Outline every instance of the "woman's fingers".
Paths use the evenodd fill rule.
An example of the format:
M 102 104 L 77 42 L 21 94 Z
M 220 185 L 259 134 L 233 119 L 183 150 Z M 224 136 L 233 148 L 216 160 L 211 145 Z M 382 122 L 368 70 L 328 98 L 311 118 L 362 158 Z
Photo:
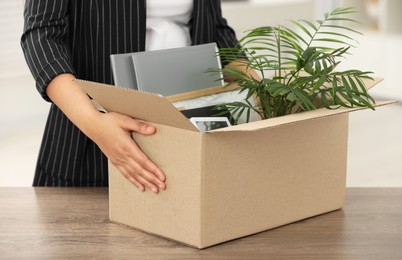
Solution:
M 125 157 L 121 156 L 119 162 L 113 163 L 119 165 L 118 168 L 126 178 L 142 191 L 143 186 L 151 190 L 155 193 L 158 193 L 160 189 L 165 190 L 167 185 L 163 181 L 159 179 L 154 172 L 147 170 L 147 165 L 153 164 L 143 152 L 138 148 L 134 142 L 133 146 L 135 147 L 131 153 L 129 152 Z
M 126 130 L 136 132 L 145 135 L 151 135 L 155 133 L 156 131 L 156 129 L 152 126 L 141 121 L 139 121 L 129 117 L 126 117 L 124 123 L 126 124 L 123 126 Z
M 147 160 L 144 165 L 144 168 L 149 170 L 149 171 L 154 173 L 158 178 L 160 180 L 163 182 L 166 180 L 166 177 L 163 171 L 154 164 L 151 160 Z
M 161 190 L 165 190 L 166 189 L 166 185 L 164 181 L 160 180 L 155 174 L 155 173 L 147 170 L 147 167 L 144 167 L 145 164 L 149 163 L 153 164 L 146 156 L 141 150 L 140 150 L 135 153 L 138 157 L 138 154 L 143 153 L 142 159 L 136 159 L 138 160 L 131 159 L 129 165 L 126 165 L 126 169 L 129 168 L 129 174 L 137 180 L 143 185 L 147 187 L 157 194 L 161 188 Z
M 134 141 L 133 147 L 135 149 L 132 153 L 135 162 L 139 164 L 137 168 L 141 176 L 154 183 L 158 183 L 162 185 L 164 185 L 164 182 L 166 178 L 162 170 L 157 167 L 137 145 Z M 164 187 L 163 188 L 159 185 L 158 185 L 160 188 L 164 189 Z
M 149 189 L 155 193 L 158 193 L 159 191 L 159 189 L 155 186 L 157 185 L 155 185 L 141 176 L 138 175 L 136 178 L 137 178 L 140 183 L 141 183 Z
M 145 123 L 117 113 L 109 113 L 107 114 L 102 114 L 99 126 L 95 131 L 95 141 L 99 146 L 103 152 L 108 158 L 130 182 L 134 184 L 142 192 L 146 187 L 156 193 L 160 190 L 165 190 L 166 186 L 165 182 L 166 178 L 162 170 L 148 158 L 148 157 L 138 146 L 131 136 L 131 132 L 136 132 L 141 134 L 150 135 L 154 134 L 157 129 Z
M 144 185 L 141 183 L 128 173 L 127 172 L 125 168 L 120 166 L 117 166 L 117 167 L 124 177 L 130 181 L 133 184 L 141 191 L 145 191 Z

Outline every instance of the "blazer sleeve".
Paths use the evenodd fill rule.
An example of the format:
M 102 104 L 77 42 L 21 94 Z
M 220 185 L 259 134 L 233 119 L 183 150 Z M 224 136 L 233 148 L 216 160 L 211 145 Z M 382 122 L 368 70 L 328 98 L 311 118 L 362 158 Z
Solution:
M 228 24 L 226 19 L 222 17 L 221 4 L 221 0 L 211 0 L 213 8 L 212 9 L 215 18 L 216 32 L 216 39 L 217 43 L 220 48 L 227 48 L 234 47 L 237 43 L 237 39 L 234 31 Z
M 46 94 L 46 88 L 53 78 L 60 74 L 67 73 L 75 74 L 71 61 L 71 52 L 67 44 L 68 26 L 68 0 L 26 0 L 24 10 L 24 24 L 23 33 L 21 37 L 21 46 L 29 68 L 36 82 L 36 88 L 45 100 L 51 101 Z
M 221 4 L 221 0 L 211 0 L 213 12 L 215 18 L 216 34 L 215 36 L 217 44 L 219 48 L 233 48 L 238 44 L 238 40 L 236 36 L 235 32 L 228 24 L 226 19 L 222 15 Z M 224 66 L 231 61 L 225 57 L 221 57 L 222 63 Z M 239 59 L 247 59 L 247 56 L 243 53 L 239 54 Z

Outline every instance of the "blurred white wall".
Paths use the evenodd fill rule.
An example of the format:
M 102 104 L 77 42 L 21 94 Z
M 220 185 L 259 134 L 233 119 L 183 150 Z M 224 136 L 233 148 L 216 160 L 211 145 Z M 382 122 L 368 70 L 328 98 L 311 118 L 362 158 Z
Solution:
M 399 78 L 399 62 L 402 58 L 402 33 L 399 15 L 402 1 L 388 0 L 269 0 L 230 1 L 223 1 L 223 13 L 240 37 L 246 30 L 257 26 L 283 24 L 290 19 L 314 19 L 338 5 L 350 6 L 355 4 L 361 12 L 358 17 L 363 19 L 362 29 L 366 34 L 358 38 L 360 45 L 343 65 L 347 68 L 355 68 L 374 71 L 377 76 L 385 77 L 385 81 L 373 91 L 373 95 L 378 98 L 402 100 L 401 84 Z M 0 186 L 31 186 L 36 159 L 49 106 L 37 93 L 31 76 L 26 66 L 20 47 L 19 40 L 22 30 L 22 13 L 24 0 L 0 0 L 0 88 L 2 92 L 0 106 Z M 377 109 L 377 111 L 365 111 L 353 113 L 350 120 L 348 180 L 348 186 L 402 186 L 402 124 L 402 107 L 400 104 Z M 374 19 L 368 11 L 366 4 L 377 4 L 379 18 Z
M 0 0 L 0 7 L 0 102 L 0 186 L 31 186 L 33 175 L 37 155 L 46 118 L 49 104 L 43 101 L 36 91 L 34 81 L 25 62 L 20 45 L 20 40 L 23 24 L 23 7 L 25 0 Z
M 341 5 L 341 0 L 315 0 L 314 5 L 315 3 L 314 10 L 315 19 L 320 19 L 322 18 L 324 14 L 329 12 L 335 8 Z
M 25 61 L 19 45 L 23 24 L 22 13 L 25 0 L 1 0 L 0 3 L 0 55 L 0 78 L 15 76 L 27 75 L 29 72 L 25 64 Z
M 235 29 L 236 33 L 239 38 L 244 35 L 246 31 L 256 27 L 269 25 L 274 26 L 278 24 L 289 24 L 289 19 L 305 19 L 310 20 L 314 18 L 314 0 L 264 0 L 232 1 L 226 0 L 222 5 L 223 15 L 231 26 Z

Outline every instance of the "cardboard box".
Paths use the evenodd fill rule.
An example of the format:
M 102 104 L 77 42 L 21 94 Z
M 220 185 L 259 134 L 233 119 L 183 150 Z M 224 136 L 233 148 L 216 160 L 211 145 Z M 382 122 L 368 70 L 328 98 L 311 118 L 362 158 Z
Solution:
M 143 193 L 125 179 L 113 165 L 109 163 L 109 174 L 110 220 L 198 248 L 203 248 L 248 235 L 342 208 L 345 198 L 348 134 L 348 113 L 362 108 L 341 108 L 334 110 L 321 109 L 224 128 L 201 134 L 166 98 L 152 94 L 101 84 L 84 81 L 77 81 L 85 91 L 108 111 L 114 111 L 147 121 L 157 128 L 157 133 L 152 136 L 132 135 L 141 148 L 167 175 L 167 190 L 157 195 L 149 191 Z M 377 102 L 377 107 L 392 102 Z

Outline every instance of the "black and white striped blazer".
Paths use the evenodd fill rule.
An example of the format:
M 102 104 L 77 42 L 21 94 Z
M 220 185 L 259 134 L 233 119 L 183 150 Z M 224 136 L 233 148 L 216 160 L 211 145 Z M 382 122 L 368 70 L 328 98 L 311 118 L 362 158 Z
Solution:
M 24 31 L 20 41 L 28 65 L 36 81 L 36 88 L 45 100 L 50 101 L 45 92 L 46 87 L 55 76 L 64 73 L 73 73 L 77 78 L 104 83 L 112 83 L 112 75 L 110 65 L 110 54 L 144 51 L 145 47 L 146 19 L 146 0 L 26 0 L 24 12 Z M 39 154 L 33 186 L 108 186 L 107 169 L 107 160 L 96 145 L 68 120 L 56 105 L 52 104 L 49 114 Z M 233 47 L 236 43 L 236 38 L 234 32 L 227 24 L 226 20 L 222 17 L 220 0 L 194 0 L 194 5 L 191 23 L 191 37 L 193 45 L 212 42 L 216 42 L 219 47 Z

